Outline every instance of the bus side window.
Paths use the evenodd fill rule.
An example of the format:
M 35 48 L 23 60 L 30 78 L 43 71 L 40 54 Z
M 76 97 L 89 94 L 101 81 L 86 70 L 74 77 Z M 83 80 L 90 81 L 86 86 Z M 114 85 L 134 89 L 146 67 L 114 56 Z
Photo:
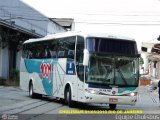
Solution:
M 49 52 L 48 56 L 51 58 L 57 58 L 58 57 L 58 53 L 57 49 L 58 51 L 57 42 L 59 40 L 56 39 L 54 39 L 50 41 L 48 45 L 48 49 L 49 47 L 48 52 Z M 50 55 L 49 56 L 49 54 L 50 54 Z
M 45 58 L 45 50 L 42 48 L 39 55 L 39 58 Z
M 65 54 L 65 51 L 58 51 L 58 56 L 59 58 L 63 58 Z
M 68 58 L 74 59 L 74 50 L 68 50 L 68 56 L 67 54 Z
M 32 53 L 29 49 L 27 57 L 28 59 L 32 59 Z
M 22 56 L 23 58 L 27 58 L 28 54 L 28 51 L 26 45 L 23 45 L 23 49 Z
M 75 46 L 76 36 L 72 36 L 70 37 L 62 38 L 57 41 L 58 43 L 57 42 L 58 52 L 58 57 L 61 58 L 69 58 L 74 59 L 75 52 L 74 54 L 75 50 Z
M 51 56 L 52 58 L 56 58 L 57 56 L 57 52 L 55 51 L 49 51 L 51 52 Z
M 47 46 L 46 50 L 45 48 L 46 54 L 46 58 L 51 58 L 51 52 L 49 48 L 49 46 Z
M 38 55 L 37 55 L 39 59 L 42 59 L 51 58 L 51 53 L 50 48 L 51 50 L 50 43 L 51 45 L 50 41 L 44 41 L 46 42 L 42 42 L 38 43 L 36 47 Z
M 33 55 L 31 48 L 31 44 L 24 44 L 23 46 L 23 50 L 22 57 L 28 59 L 32 59 L 32 53 Z

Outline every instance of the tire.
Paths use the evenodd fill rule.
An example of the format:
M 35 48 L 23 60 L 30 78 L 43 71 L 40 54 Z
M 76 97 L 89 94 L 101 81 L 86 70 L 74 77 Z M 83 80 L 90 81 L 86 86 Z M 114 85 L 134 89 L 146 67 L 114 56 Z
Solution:
M 36 95 L 33 90 L 33 84 L 31 82 L 29 85 L 29 97 L 34 98 L 36 98 Z
M 62 103 L 65 104 L 65 99 L 60 98 L 59 100 L 61 104 Z
M 109 108 L 112 110 L 115 110 L 116 108 L 116 104 L 109 104 Z
M 74 107 L 74 101 L 72 101 L 72 94 L 70 86 L 67 90 L 66 88 L 65 97 L 65 103 L 67 103 L 69 107 L 72 107 L 70 108 Z

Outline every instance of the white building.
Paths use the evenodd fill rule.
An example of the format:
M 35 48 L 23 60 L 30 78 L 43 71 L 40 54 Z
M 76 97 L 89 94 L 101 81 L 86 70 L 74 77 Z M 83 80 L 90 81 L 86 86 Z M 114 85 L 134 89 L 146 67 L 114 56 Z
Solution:
M 148 78 L 152 80 L 152 84 L 155 84 L 157 87 L 157 84 L 160 79 L 160 41 L 156 40 L 152 40 L 154 41 L 147 42 L 143 42 L 142 45 L 142 50 L 145 57 L 146 58 L 146 62 L 144 62 L 144 69 L 148 70 L 148 75 L 147 73 Z
M 9 71 L 12 69 L 19 69 L 20 60 L 21 52 L 21 48 L 23 41 L 24 41 L 30 38 L 34 38 L 46 36 L 47 34 L 51 34 L 66 31 L 66 29 L 55 22 L 50 20 L 46 17 L 37 11 L 20 1 L 22 0 L 0 0 L 0 78 L 8 79 L 9 77 Z

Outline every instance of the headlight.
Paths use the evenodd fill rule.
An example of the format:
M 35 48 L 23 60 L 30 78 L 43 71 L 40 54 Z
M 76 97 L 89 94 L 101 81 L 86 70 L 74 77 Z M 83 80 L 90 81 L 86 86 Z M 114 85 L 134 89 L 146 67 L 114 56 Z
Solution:
M 86 92 L 93 94 L 99 94 L 99 91 L 94 89 L 85 89 Z
M 130 94 L 129 92 L 130 96 L 136 96 L 137 94 L 137 92 L 131 92 Z
M 132 93 L 124 94 L 124 96 L 136 96 L 137 94 L 137 92 L 130 92 Z
M 130 95 L 131 96 L 136 96 L 136 93 L 135 92 L 131 92 Z

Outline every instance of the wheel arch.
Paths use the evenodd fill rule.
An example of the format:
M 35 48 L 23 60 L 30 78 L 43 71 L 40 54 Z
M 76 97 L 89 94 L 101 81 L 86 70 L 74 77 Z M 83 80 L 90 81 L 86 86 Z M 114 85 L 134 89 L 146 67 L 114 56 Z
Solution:
M 65 87 L 64 87 L 64 91 L 63 92 L 64 92 L 64 98 L 65 98 L 65 93 L 67 89 L 69 89 L 69 86 L 71 90 L 71 93 L 73 93 L 73 87 L 72 84 L 70 82 L 66 83 Z M 74 95 L 72 94 L 72 95 Z
M 72 88 L 70 83 L 67 83 L 65 86 L 64 91 L 64 95 L 67 89 L 68 90 L 70 86 L 72 92 Z
M 31 83 L 34 87 L 34 82 L 33 78 L 31 78 L 29 79 L 28 90 L 30 86 Z

